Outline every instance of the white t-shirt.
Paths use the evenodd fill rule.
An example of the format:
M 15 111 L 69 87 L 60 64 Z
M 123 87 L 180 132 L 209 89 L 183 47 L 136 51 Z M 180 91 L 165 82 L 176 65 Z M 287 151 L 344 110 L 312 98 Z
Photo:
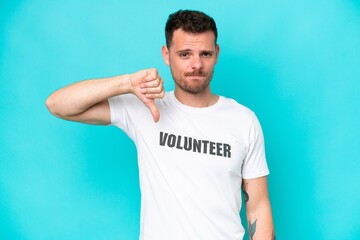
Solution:
M 241 204 L 241 191 L 242 178 L 248 179 L 255 178 L 269 174 L 265 156 L 263 135 L 260 124 L 252 111 L 233 100 L 221 96 L 216 104 L 205 108 L 195 108 L 184 105 L 177 100 L 173 92 L 167 92 L 165 98 L 155 101 L 160 113 L 160 121 L 155 124 L 149 110 L 136 96 L 129 94 L 116 96 L 109 99 L 111 115 L 111 124 L 121 128 L 135 143 L 137 147 L 141 194 L 140 240 L 238 240 L 243 239 L 244 232 L 239 215 Z

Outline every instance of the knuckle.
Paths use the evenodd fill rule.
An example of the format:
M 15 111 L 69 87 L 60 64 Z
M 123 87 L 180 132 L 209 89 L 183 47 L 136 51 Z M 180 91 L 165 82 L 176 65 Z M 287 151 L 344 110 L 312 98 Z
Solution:
M 150 73 L 154 75 L 157 75 L 157 69 L 155 68 L 150 68 L 149 70 L 149 74 Z

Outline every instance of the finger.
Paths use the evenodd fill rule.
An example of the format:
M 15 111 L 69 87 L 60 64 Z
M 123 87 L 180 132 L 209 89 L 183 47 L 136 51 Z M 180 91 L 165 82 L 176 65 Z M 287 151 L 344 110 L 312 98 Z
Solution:
M 140 90 L 142 94 L 158 94 L 162 92 L 163 92 L 164 89 L 163 85 L 159 85 L 161 86 L 149 88 L 143 88 Z
M 160 88 L 154 88 L 144 89 L 140 90 L 143 92 L 141 93 L 147 95 L 156 94 L 162 94 L 163 90 L 163 89 L 159 87 Z
M 149 68 L 151 69 L 147 69 L 147 75 L 149 76 L 150 75 L 157 76 L 158 74 L 157 69 L 155 68 Z
M 154 102 L 150 103 L 147 106 L 149 109 L 153 117 L 154 121 L 154 122 L 158 122 L 160 118 L 160 114 L 158 109 Z
M 160 93 L 164 92 L 164 90 L 163 86 L 158 86 L 160 87 L 152 88 L 144 88 L 140 89 L 140 93 L 144 95 L 149 94 L 162 94 Z
M 147 72 L 146 76 L 143 80 L 143 82 L 153 81 L 153 80 L 157 79 L 158 75 L 157 70 L 155 69 L 148 69 Z
M 143 79 L 143 83 L 149 82 L 153 81 L 157 79 L 157 76 L 151 75 L 149 76 L 148 76 Z
M 143 83 L 141 83 L 140 87 L 145 88 L 150 88 L 159 86 L 161 83 L 160 79 L 154 79 L 154 80 Z
M 160 99 L 164 97 L 165 95 L 165 93 L 164 92 L 160 92 L 162 93 L 145 94 L 146 97 L 150 99 L 156 99 L 154 98 Z

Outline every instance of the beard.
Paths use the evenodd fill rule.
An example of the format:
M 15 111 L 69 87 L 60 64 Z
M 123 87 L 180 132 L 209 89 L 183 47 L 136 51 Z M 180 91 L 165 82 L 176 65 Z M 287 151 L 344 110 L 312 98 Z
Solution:
M 201 70 L 197 70 L 192 72 L 187 72 L 183 74 L 178 74 L 173 71 L 173 69 L 171 69 L 172 75 L 176 85 L 184 91 L 188 93 L 195 94 L 203 93 L 209 86 L 213 76 L 214 71 L 212 70 L 209 72 L 205 72 Z

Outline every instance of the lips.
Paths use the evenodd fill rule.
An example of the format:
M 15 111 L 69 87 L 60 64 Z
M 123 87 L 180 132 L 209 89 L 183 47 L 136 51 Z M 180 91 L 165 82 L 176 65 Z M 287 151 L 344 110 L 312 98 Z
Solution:
M 196 72 L 194 73 L 185 73 L 184 75 L 187 77 L 205 77 L 208 75 L 202 72 L 200 73 Z
M 207 77 L 204 75 L 186 75 L 186 77 Z

